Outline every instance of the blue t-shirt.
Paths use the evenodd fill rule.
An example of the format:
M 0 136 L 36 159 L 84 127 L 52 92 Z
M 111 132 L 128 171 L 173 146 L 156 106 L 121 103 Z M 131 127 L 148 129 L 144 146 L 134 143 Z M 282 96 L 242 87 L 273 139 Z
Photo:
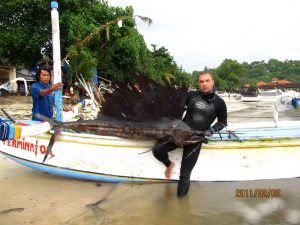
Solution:
M 41 96 L 40 93 L 41 91 L 47 89 L 51 87 L 50 83 L 46 85 L 40 82 L 36 82 L 32 84 L 30 90 L 33 102 L 32 113 L 32 120 L 42 121 L 41 120 L 33 115 L 36 113 L 38 113 L 47 117 L 52 118 L 53 116 L 54 97 L 54 93 L 50 93 L 50 94 L 45 96 Z

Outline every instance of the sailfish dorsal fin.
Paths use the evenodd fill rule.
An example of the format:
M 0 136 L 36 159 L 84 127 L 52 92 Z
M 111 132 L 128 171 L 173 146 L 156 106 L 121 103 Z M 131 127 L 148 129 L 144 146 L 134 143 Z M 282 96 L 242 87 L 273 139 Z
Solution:
M 103 115 L 115 118 L 116 119 L 122 119 L 130 121 L 144 121 L 156 119 L 162 117 L 169 117 L 181 119 L 183 113 L 188 91 L 187 88 L 178 88 L 162 85 L 144 75 L 134 77 L 132 82 L 118 82 L 112 83 L 112 93 L 105 93 L 104 97 L 105 101 L 102 103 L 99 116 Z

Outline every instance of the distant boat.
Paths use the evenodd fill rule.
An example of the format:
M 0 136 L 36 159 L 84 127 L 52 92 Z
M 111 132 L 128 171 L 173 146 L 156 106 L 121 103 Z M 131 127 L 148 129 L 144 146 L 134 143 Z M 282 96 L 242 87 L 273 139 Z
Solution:
M 241 99 L 242 102 L 276 102 L 282 95 L 283 93 L 284 92 L 279 89 L 275 89 L 271 90 L 265 90 L 267 91 L 262 90 L 258 90 L 258 92 L 257 96 L 242 96 Z
M 242 96 L 241 99 L 242 102 L 277 102 L 281 97 L 290 98 L 290 99 L 292 98 L 300 95 L 300 93 L 296 92 L 292 90 L 287 91 L 283 92 L 283 91 L 279 89 L 267 90 L 260 90 L 259 88 L 257 96 Z

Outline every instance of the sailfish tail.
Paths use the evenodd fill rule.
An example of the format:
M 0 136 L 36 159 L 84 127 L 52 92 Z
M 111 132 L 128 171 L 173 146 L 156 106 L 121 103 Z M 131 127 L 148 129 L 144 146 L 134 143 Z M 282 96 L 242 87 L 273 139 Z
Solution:
M 61 133 L 62 129 L 61 125 L 60 127 L 56 127 L 56 130 L 55 128 L 54 132 L 51 137 L 48 145 L 47 148 L 44 158 L 42 163 L 44 163 L 46 160 L 49 154 L 50 153 L 53 146 L 58 137 Z
M 61 134 L 63 127 L 62 123 L 60 123 L 38 113 L 36 113 L 35 116 L 40 119 L 47 122 L 53 127 L 54 131 L 54 132 L 51 137 L 48 145 L 47 148 L 44 158 L 42 162 L 43 163 L 45 162 L 47 158 L 50 153 L 53 146 L 59 135 Z
M 60 123 L 54 120 L 39 113 L 35 113 L 34 116 L 42 120 L 43 121 L 48 122 L 51 126 L 60 125 L 63 123 Z

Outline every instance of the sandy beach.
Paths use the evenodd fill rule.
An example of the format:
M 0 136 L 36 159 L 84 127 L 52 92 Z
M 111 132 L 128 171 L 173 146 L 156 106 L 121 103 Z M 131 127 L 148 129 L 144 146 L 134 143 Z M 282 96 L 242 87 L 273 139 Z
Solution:
M 149 225 L 216 224 L 299 224 L 300 220 L 300 179 L 271 180 L 244 182 L 202 182 L 192 183 L 189 195 L 179 200 L 176 195 L 176 183 L 162 184 L 163 183 L 149 184 L 123 183 L 115 184 L 78 180 L 55 176 L 26 168 L 1 156 L 0 161 L 0 224 L 7 225 L 32 224 L 47 225 L 59 224 L 80 225 L 116 224 L 125 225 L 130 224 Z M 276 188 L 281 190 L 282 197 L 278 198 L 236 198 L 236 190 L 245 188 L 254 190 L 261 188 Z M 96 202 L 100 202 L 92 207 L 90 205 Z
M 96 202 L 104 198 L 110 192 L 114 185 L 104 183 L 100 183 L 69 179 L 39 172 L 33 170 L 17 164 L 9 159 L 0 156 L 0 197 L 0 224 L 6 225 L 27 224 L 74 224 L 68 222 L 81 213 L 85 214 L 91 211 L 86 205 Z

